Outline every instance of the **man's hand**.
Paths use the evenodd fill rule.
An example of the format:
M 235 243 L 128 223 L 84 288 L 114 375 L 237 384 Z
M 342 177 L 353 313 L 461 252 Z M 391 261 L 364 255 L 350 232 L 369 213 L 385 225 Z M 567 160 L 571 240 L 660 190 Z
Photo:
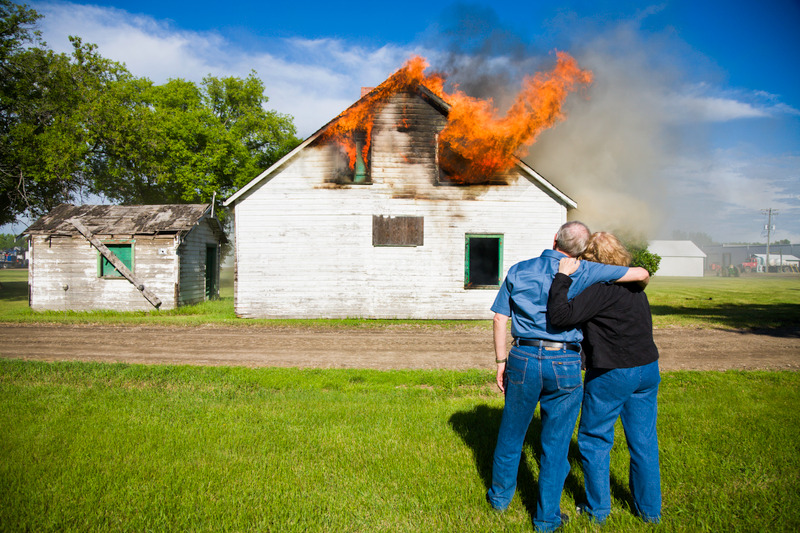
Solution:
M 575 258 L 568 257 L 562 258 L 559 262 L 559 268 L 558 272 L 563 274 L 570 275 L 578 269 L 580 264 L 580 260 Z
M 496 382 L 499 389 L 505 395 L 505 386 L 504 379 L 506 363 L 498 363 L 497 366 Z

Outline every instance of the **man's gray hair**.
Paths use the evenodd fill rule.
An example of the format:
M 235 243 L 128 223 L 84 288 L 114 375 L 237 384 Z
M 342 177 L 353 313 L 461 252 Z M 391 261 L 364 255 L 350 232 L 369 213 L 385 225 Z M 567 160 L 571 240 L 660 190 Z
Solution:
M 556 237 L 556 247 L 570 256 L 575 257 L 579 256 L 587 247 L 591 234 L 590 230 L 586 225 L 579 221 L 571 221 L 562 225 L 558 231 Z

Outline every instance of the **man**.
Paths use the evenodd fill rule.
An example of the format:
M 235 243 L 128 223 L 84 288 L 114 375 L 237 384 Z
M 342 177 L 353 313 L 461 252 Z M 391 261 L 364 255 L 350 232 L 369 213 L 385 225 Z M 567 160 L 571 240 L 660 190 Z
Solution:
M 582 222 L 574 221 L 563 225 L 554 237 L 553 250 L 544 250 L 540 257 L 521 262 L 511 267 L 491 309 L 495 312 L 493 330 L 497 369 L 497 385 L 505 395 L 505 404 L 494 457 L 492 486 L 487 494 L 487 501 L 497 510 L 504 510 L 509 504 L 515 491 L 522 446 L 537 404 L 541 413 L 541 453 L 537 503 L 533 525 L 539 531 L 555 531 L 568 517 L 560 512 L 561 492 L 570 467 L 567 456 L 570 442 L 579 412 L 582 394 L 580 343 L 583 337 L 579 328 L 562 329 L 549 326 L 546 313 L 549 290 L 562 258 L 575 258 L 586 248 L 591 232 Z M 644 269 L 599 264 L 583 261 L 571 276 L 573 282 L 567 296 L 571 298 L 595 282 L 649 282 L 649 273 Z M 510 352 L 506 353 L 506 330 L 509 317 L 514 344 Z

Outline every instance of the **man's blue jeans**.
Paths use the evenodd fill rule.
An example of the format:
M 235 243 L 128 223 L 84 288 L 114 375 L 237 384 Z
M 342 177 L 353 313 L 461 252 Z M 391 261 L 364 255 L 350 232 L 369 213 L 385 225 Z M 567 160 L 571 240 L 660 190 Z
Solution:
M 585 480 L 587 502 L 586 511 L 594 520 L 603 523 L 611 511 L 610 486 L 610 453 L 614 439 L 614 428 L 617 418 L 621 417 L 630 455 L 629 483 L 634 502 L 636 514 L 646 521 L 659 522 L 661 512 L 661 498 L 658 442 L 656 429 L 657 411 L 657 394 L 660 381 L 658 361 L 643 366 L 618 369 L 590 369 L 586 371 L 583 403 L 578 440 Z
M 570 469 L 568 458 L 569 445 L 576 423 L 582 398 L 581 363 L 579 352 L 520 346 L 516 346 L 510 351 L 506 368 L 506 385 L 505 404 L 493 461 L 492 485 L 487 495 L 488 502 L 495 508 L 501 510 L 508 506 L 515 492 L 521 452 L 527 431 L 538 402 L 541 415 L 541 453 L 538 484 L 538 497 L 533 526 L 539 531 L 553 531 L 561 525 L 560 502 L 563 486 Z

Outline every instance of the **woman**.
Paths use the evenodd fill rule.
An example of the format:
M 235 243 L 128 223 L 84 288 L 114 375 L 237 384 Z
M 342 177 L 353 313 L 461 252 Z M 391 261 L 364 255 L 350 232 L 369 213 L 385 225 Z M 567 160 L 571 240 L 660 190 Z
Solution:
M 660 382 L 657 351 L 652 334 L 652 320 L 648 301 L 642 286 L 635 284 L 594 284 L 570 301 L 566 300 L 571 281 L 570 275 L 580 262 L 574 259 L 562 259 L 549 294 L 548 311 L 550 325 L 557 328 L 572 327 L 579 324 L 583 327 L 587 370 L 585 375 L 583 404 L 579 428 L 578 443 L 584 472 L 587 502 L 583 510 L 595 521 L 603 523 L 611 512 L 610 483 L 610 451 L 613 445 L 615 421 L 621 417 L 631 458 L 630 462 L 629 481 L 636 514 L 647 522 L 659 522 L 661 511 L 660 473 L 656 427 L 658 386 Z M 631 255 L 614 235 L 603 232 L 594 233 L 581 259 L 628 267 Z

